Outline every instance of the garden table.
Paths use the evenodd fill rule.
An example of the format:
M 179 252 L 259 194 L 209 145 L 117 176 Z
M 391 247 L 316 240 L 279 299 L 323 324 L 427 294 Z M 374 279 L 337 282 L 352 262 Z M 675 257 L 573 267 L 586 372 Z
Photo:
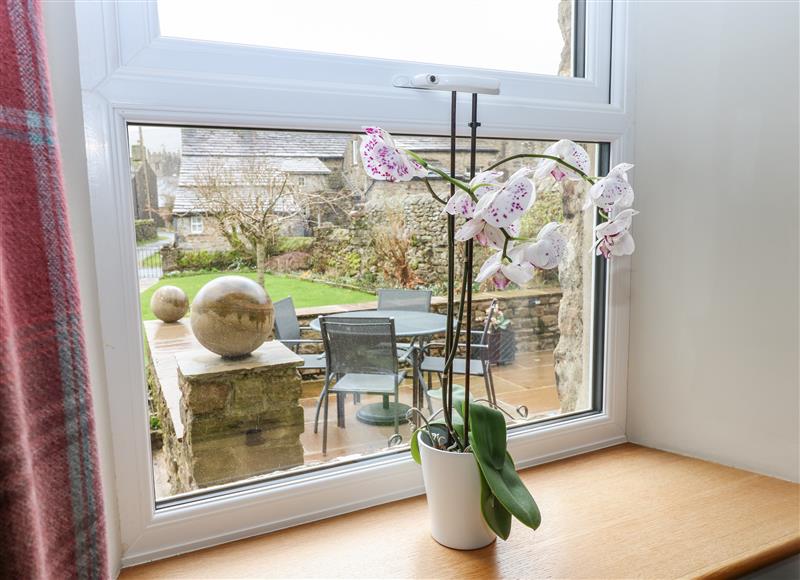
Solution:
M 415 348 L 416 342 L 433 335 L 445 332 L 447 328 L 447 317 L 444 315 L 426 312 L 391 310 L 371 310 L 337 313 L 328 316 L 335 317 L 368 318 L 390 318 L 394 319 L 396 337 L 410 339 L 410 348 Z M 407 422 L 406 414 L 410 406 L 403 403 L 391 403 L 386 396 L 382 403 L 375 403 L 362 406 L 358 411 L 356 415 L 359 420 L 365 423 L 375 425 L 393 425 L 396 416 L 401 422 Z M 418 383 L 418 359 L 415 353 L 412 358 L 413 362 L 413 387 L 415 404 L 420 404 L 417 399 Z M 320 331 L 320 319 L 316 318 L 310 322 L 309 326 L 316 331 Z

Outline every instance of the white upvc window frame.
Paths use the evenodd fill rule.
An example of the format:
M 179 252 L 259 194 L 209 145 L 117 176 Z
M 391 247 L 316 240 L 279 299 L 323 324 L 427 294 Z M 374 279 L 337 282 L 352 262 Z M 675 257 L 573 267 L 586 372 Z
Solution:
M 150 453 L 133 222 L 134 211 L 130 182 L 126 124 L 133 123 L 323 130 L 357 132 L 364 123 L 374 122 L 395 133 L 449 134 L 449 94 L 393 88 L 394 74 L 465 72 L 462 68 L 309 53 L 159 37 L 155 1 L 77 3 L 81 71 L 101 319 L 109 395 L 123 550 L 123 565 L 130 565 L 423 493 L 421 474 L 407 454 L 391 454 L 156 510 Z M 584 79 L 475 70 L 475 74 L 500 78 L 501 95 L 480 97 L 481 136 L 503 138 L 567 138 L 610 143 L 611 161 L 632 160 L 627 2 L 586 2 L 586 51 Z M 629 291 L 629 259 L 615 259 L 610 265 L 606 289 L 603 411 L 589 416 L 512 430 L 509 445 L 521 468 L 623 442 L 625 434 Z M 468 99 L 459 100 L 459 126 L 466 132 Z

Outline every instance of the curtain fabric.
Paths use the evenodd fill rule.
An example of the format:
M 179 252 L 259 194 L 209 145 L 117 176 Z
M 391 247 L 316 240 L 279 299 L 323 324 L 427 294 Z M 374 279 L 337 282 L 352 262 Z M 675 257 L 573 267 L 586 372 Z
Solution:
M 36 1 L 4 0 L 0 13 L 0 578 L 101 578 L 107 575 L 104 520 L 90 394 L 73 257 L 53 119 L 40 7 Z

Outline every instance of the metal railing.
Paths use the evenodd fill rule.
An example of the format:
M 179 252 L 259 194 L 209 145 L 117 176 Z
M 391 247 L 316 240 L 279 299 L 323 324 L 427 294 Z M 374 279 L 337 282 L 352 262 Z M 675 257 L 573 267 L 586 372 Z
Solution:
M 136 253 L 138 276 L 139 279 L 158 279 L 163 276 L 162 261 L 160 248 L 146 247 L 141 247 L 136 249 Z

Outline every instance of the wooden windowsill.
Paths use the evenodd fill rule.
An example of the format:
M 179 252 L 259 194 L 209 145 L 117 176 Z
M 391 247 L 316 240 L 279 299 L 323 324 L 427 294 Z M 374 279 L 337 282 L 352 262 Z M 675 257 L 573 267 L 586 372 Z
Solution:
M 699 460 L 629 444 L 625 444 L 525 470 L 521 475 L 541 506 L 543 525 L 535 532 L 515 522 L 509 539 L 470 553 L 443 548 L 429 537 L 425 498 L 419 497 L 123 570 L 121 578 L 384 577 L 421 578 L 447 577 L 514 578 L 552 577 L 633 578 L 729 577 L 762 567 L 800 551 L 800 485 Z

